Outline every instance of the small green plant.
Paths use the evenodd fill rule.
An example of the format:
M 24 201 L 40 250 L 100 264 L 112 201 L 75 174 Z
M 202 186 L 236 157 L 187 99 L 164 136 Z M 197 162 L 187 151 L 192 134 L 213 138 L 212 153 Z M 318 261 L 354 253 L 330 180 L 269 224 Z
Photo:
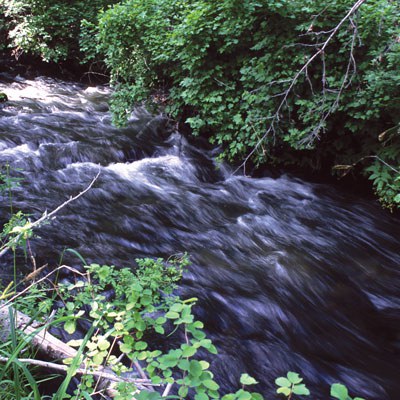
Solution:
M 3 290 L 1 294 L 0 292 L 0 301 L 4 300 L 10 297 L 16 293 L 12 290 L 13 284 L 15 282 L 10 282 Z
M 33 231 L 29 220 L 27 215 L 21 211 L 16 212 L 18 213 L 13 214 L 8 222 L 4 225 L 3 230 L 0 234 L 0 238 L 2 241 L 0 249 L 7 247 L 15 251 L 17 247 L 21 247 L 26 248 L 27 242 L 33 235 Z
M 138 259 L 136 271 L 126 268 L 118 269 L 113 266 L 94 264 L 85 267 L 87 273 L 78 275 L 74 283 L 57 285 L 56 292 L 64 304 L 56 314 L 56 321 L 62 321 L 63 328 L 70 334 L 74 333 L 80 320 L 91 321 L 91 328 L 84 338 L 70 340 L 67 344 L 78 349 L 76 358 L 63 360 L 68 367 L 67 377 L 53 399 L 64 398 L 69 382 L 77 368 L 84 364 L 89 371 L 96 371 L 106 367 L 118 376 L 131 370 L 131 365 L 139 362 L 153 385 L 162 387 L 174 384 L 177 388 L 178 397 L 182 399 L 192 396 L 197 400 L 220 399 L 219 386 L 209 368 L 211 363 L 198 357 L 198 352 L 201 348 L 215 355 L 218 351 L 203 330 L 203 323 L 194 319 L 192 311 L 197 299 L 193 298 L 183 300 L 172 294 L 188 263 L 188 257 L 184 256 L 165 261 L 161 259 Z M 149 388 L 138 387 L 136 383 L 122 380 L 114 386 L 117 400 L 131 400 L 133 393 L 138 400 L 154 400 L 163 398 L 162 394 Z M 245 387 L 259 383 L 247 374 L 242 374 L 240 381 L 243 387 L 236 392 L 224 396 L 223 400 L 262 400 L 262 395 L 248 391 Z M 71 399 L 88 398 L 98 391 L 99 380 L 89 373 L 80 376 L 80 384 Z M 183 343 L 161 350 L 153 346 L 152 342 L 148 340 L 149 334 L 166 338 L 180 332 Z M 34 286 L 33 292 L 39 305 L 44 303 L 35 318 L 40 320 L 40 315 L 44 316 L 49 313 L 49 304 L 40 293 L 47 289 Z M 22 298 L 23 310 L 30 310 Z M 111 297 L 105 298 L 105 292 L 113 293 Z
M 288 372 L 286 377 L 279 377 L 274 381 L 279 388 L 275 391 L 279 394 L 283 394 L 288 400 L 292 399 L 293 395 L 306 396 L 310 395 L 310 391 L 303 382 L 303 378 L 297 373 L 293 372 Z M 353 398 L 349 396 L 348 390 L 346 386 L 338 383 L 331 384 L 330 395 L 334 398 L 340 400 L 364 400 L 363 398 L 357 397 Z
M 50 298 L 48 286 L 32 285 L 31 289 L 13 301 L 13 307 L 25 313 L 32 312 L 32 305 L 37 304 L 32 320 L 45 322 L 57 297 L 64 303 L 54 317 L 52 325 L 61 324 L 67 333 L 74 333 L 80 320 L 91 321 L 91 326 L 82 339 L 71 339 L 68 344 L 77 348 L 76 356 L 64 360 L 67 369 L 65 377 L 58 390 L 51 398 L 55 400 L 69 399 L 74 400 L 89 399 L 96 393 L 103 393 L 98 376 L 101 371 L 113 371 L 118 382 L 112 388 L 115 400 L 131 400 L 133 395 L 137 400 L 159 400 L 166 398 L 205 400 L 263 400 L 263 395 L 248 390 L 247 386 L 258 385 L 257 381 L 247 373 L 242 374 L 240 380 L 242 387 L 235 392 L 220 396 L 219 385 L 210 369 L 210 362 L 199 358 L 199 349 L 205 349 L 212 355 L 217 353 L 217 349 L 205 333 L 203 323 L 194 319 L 192 309 L 196 302 L 195 298 L 182 300 L 172 294 L 188 262 L 187 256 L 183 256 L 166 262 L 161 259 L 137 259 L 137 270 L 119 269 L 112 266 L 93 264 L 85 267 L 86 273 L 71 270 L 77 274 L 75 282 L 68 284 L 54 283 L 55 290 Z M 17 397 L 9 396 L 4 398 L 33 400 L 39 399 L 39 375 L 18 360 L 19 354 L 27 352 L 29 340 L 12 327 L 10 340 L 0 345 L 0 357 L 8 362 L 0 370 L 0 387 L 14 388 Z M 275 382 L 279 387 L 276 392 L 289 400 L 294 396 L 307 396 L 311 394 L 298 373 L 288 372 L 286 376 L 277 378 Z M 150 387 L 122 377 L 125 373 L 132 374 L 132 366 L 139 363 L 152 383 Z M 148 338 L 158 335 L 165 340 L 179 331 L 184 342 L 170 346 L 163 351 Z M 340 384 L 332 384 L 331 396 L 338 400 L 364 400 L 358 397 L 351 398 L 346 387 Z M 73 376 L 79 377 L 78 385 L 72 396 L 66 393 Z M 27 382 L 28 391 L 15 387 L 16 382 Z M 10 286 L 3 291 L 1 298 L 6 300 L 10 295 Z M 177 396 L 165 392 L 170 385 L 174 385 Z M 76 375 L 76 371 L 84 364 L 86 373 Z
M 8 163 L 0 168 L 0 195 L 4 195 L 8 196 L 9 203 L 11 215 L 13 213 L 12 194 L 12 190 L 20 186 L 21 178 L 10 175 L 12 171 L 18 172 L 20 170 L 17 168 L 12 169 Z
M 342 384 L 336 383 L 335 383 L 331 385 L 330 395 L 336 399 L 341 400 L 364 400 L 363 398 L 357 397 L 353 398 L 349 396 L 348 390 L 346 386 Z
M 286 377 L 280 377 L 275 380 L 275 383 L 280 387 L 276 390 L 278 394 L 282 394 L 288 398 L 286 399 L 291 399 L 293 394 L 297 395 L 301 395 L 308 396 L 310 392 L 304 383 L 302 383 L 303 379 L 299 375 L 298 373 L 292 372 L 288 372 Z

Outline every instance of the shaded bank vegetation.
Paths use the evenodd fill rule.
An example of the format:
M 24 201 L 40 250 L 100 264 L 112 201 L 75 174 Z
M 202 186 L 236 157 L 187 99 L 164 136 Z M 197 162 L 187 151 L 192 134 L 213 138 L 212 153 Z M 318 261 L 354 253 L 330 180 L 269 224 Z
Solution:
M 8 36 L 8 44 L 16 55 L 25 52 L 39 55 L 45 60 L 78 59 L 85 62 L 105 63 L 115 91 L 111 105 L 116 125 L 124 124 L 133 106 L 139 102 L 162 104 L 166 112 L 182 124 L 189 126 L 192 133 L 208 137 L 212 143 L 222 146 L 222 156 L 235 162 L 249 173 L 254 165 L 273 164 L 328 171 L 338 175 L 350 173 L 362 174 L 371 180 L 382 203 L 391 208 L 400 204 L 399 187 L 400 44 L 399 3 L 390 0 L 317 2 L 311 1 L 199 1 L 130 0 L 120 2 L 101 0 L 87 2 L 3 1 L 3 37 Z

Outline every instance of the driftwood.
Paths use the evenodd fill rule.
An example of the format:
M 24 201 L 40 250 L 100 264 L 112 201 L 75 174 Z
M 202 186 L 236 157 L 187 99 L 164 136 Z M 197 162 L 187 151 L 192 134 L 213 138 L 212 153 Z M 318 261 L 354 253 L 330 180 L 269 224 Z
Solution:
M 52 359 L 58 359 L 73 358 L 77 355 L 77 351 L 52 335 L 42 326 L 38 322 L 32 321 L 30 317 L 13 309 L 11 305 L 0 304 L 0 340 L 3 342 L 7 340 L 11 332 L 10 311 L 15 317 L 15 329 L 24 332 L 32 345 L 42 351 Z
M 10 338 L 12 322 L 17 330 L 25 334 L 27 342 L 44 354 L 50 359 L 54 361 L 63 360 L 67 358 L 74 358 L 78 356 L 78 351 L 63 342 L 48 332 L 46 325 L 34 321 L 27 315 L 14 309 L 10 303 L 0 302 L 0 341 L 5 342 Z M 76 370 L 76 374 L 81 375 L 89 374 L 101 380 L 101 386 L 109 397 L 113 397 L 117 394 L 113 387 L 116 382 L 127 382 L 134 383 L 138 389 L 154 390 L 151 381 L 145 376 L 143 371 L 140 367 L 139 372 L 142 378 L 128 378 L 117 376 L 114 372 L 107 368 L 100 366 L 95 370 L 88 370 L 83 364 Z M 68 371 L 68 366 L 61 364 L 33 359 L 18 358 L 19 363 L 26 363 L 64 372 Z M 5 357 L 0 357 L 0 363 L 6 363 L 10 359 Z M 9 320 L 12 315 L 14 319 L 14 323 Z

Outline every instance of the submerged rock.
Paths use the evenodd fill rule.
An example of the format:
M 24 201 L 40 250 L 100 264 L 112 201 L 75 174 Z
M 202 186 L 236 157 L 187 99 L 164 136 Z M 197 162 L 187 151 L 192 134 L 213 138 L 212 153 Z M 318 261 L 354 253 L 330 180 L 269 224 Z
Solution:
M 1 92 L 0 93 L 0 103 L 2 103 L 8 101 L 8 97 L 5 93 Z

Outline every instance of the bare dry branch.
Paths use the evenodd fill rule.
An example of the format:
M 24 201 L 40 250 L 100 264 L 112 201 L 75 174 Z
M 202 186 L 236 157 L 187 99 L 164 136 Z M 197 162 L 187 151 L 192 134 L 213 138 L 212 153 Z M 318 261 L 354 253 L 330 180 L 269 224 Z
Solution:
M 30 224 L 30 230 L 38 227 L 44 222 L 52 218 L 62 209 L 72 202 L 76 200 L 82 196 L 91 189 L 94 184 L 100 175 L 100 170 L 88 186 L 82 191 L 75 196 L 71 196 L 69 199 L 60 205 L 55 209 L 48 214 L 46 210 L 43 214 L 39 219 Z M 21 239 L 22 233 L 21 233 L 10 240 L 4 247 L 0 252 L 0 257 L 7 253 L 8 250 Z
M 112 373 L 108 373 L 104 371 L 96 371 L 84 368 L 78 368 L 75 372 L 79 375 L 91 375 L 98 378 L 105 379 L 116 382 L 127 382 L 144 386 L 148 385 L 151 386 L 160 386 L 152 383 L 150 379 L 134 379 L 122 377 L 116 375 Z M 17 358 L 19 359 L 14 359 L 19 362 L 42 367 L 58 371 L 67 372 L 70 367 L 66 365 L 61 365 L 56 363 L 33 359 Z M 9 362 L 10 358 L 0 356 L 0 362 L 5 363 Z

